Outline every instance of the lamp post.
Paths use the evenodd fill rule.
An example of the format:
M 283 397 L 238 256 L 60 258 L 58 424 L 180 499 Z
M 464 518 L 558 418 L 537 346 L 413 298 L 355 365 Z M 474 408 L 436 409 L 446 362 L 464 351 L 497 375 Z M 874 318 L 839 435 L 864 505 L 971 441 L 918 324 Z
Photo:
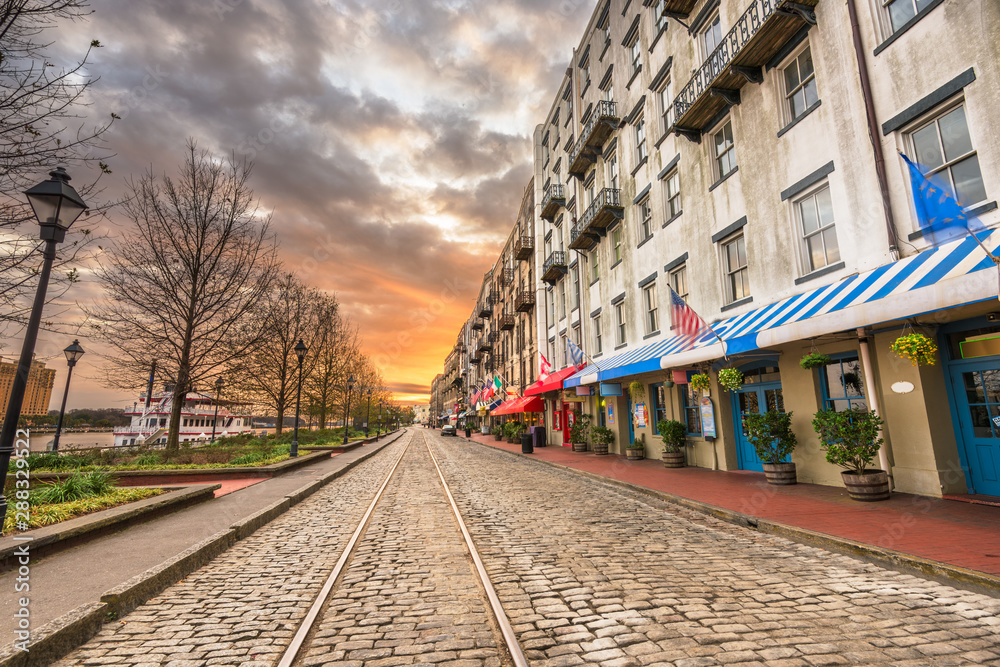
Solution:
M 297 356 L 298 364 L 298 379 L 297 390 L 295 419 L 293 435 L 293 440 L 291 446 L 290 457 L 297 457 L 298 451 L 298 441 L 297 437 L 298 431 L 300 404 L 302 380 L 302 369 L 304 357 L 308 350 L 301 338 L 294 347 Z
M 211 442 L 215 442 L 216 427 L 218 416 L 218 412 L 221 394 L 224 383 L 222 378 L 220 376 L 215 383 L 216 390 L 215 407 L 215 414 L 214 414 L 212 431 Z
M 18 366 L 9 393 L 9 400 L 0 437 L 0 466 L 3 472 L 3 482 L 5 486 L 14 443 L 18 433 L 18 419 L 22 405 L 43 309 L 52 266 L 56 255 L 56 246 L 65 239 L 66 232 L 76 220 L 88 207 L 69 182 L 70 178 L 63 167 L 59 167 L 49 173 L 51 178 L 29 189 L 25 193 L 40 226 L 39 238 L 45 242 L 42 267 L 39 276 L 39 282 L 24 336 Z M 0 486 L 0 522 L 6 517 L 7 501 Z
M 58 421 L 52 449 L 53 452 L 57 452 L 63 423 L 70 381 L 73 369 L 76 363 L 84 355 L 84 350 L 79 344 L 79 340 L 74 340 L 72 344 L 65 349 L 64 353 L 67 358 L 68 368 L 67 378 Z
M 355 380 L 351 374 L 347 381 L 345 409 L 344 426 L 344 431 L 343 444 L 347 445 L 348 441 L 349 423 L 348 425 L 349 415 L 350 396 Z
M 383 400 L 380 399 L 379 404 L 379 418 L 377 430 L 376 439 L 377 440 L 380 434 L 382 423 L 382 416 Z
M 372 390 L 369 388 L 367 391 L 368 402 L 367 403 L 367 413 L 365 425 L 365 436 L 367 440 L 369 433 L 369 428 L 371 401 Z

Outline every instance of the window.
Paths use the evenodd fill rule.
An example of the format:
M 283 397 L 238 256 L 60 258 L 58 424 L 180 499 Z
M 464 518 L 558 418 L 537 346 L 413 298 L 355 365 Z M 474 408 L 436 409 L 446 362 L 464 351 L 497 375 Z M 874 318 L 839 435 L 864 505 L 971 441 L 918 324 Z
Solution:
M 896 32 L 908 21 L 921 11 L 931 4 L 934 0 L 883 0 L 884 6 L 888 13 L 890 23 L 892 32 Z
M 645 197 L 639 204 L 639 211 L 640 223 L 639 230 L 640 242 L 652 237 L 652 212 L 649 197 Z
M 584 187 L 585 201 L 585 205 L 588 206 L 592 203 L 595 197 L 595 172 L 592 170 L 586 179 Z
M 682 400 L 682 409 L 685 423 L 688 435 L 701 435 L 702 429 L 700 415 L 700 395 L 692 389 L 690 383 L 683 385 Z
M 859 360 L 856 354 L 842 355 L 820 369 L 820 376 L 824 409 L 832 409 L 839 412 L 853 408 L 867 410 L 868 406 L 864 394 L 864 383 Z
M 580 73 L 580 78 L 581 94 L 589 87 L 591 80 L 589 59 L 585 64 L 581 66 Z
M 668 80 L 658 92 L 657 95 L 661 118 L 661 133 L 666 133 L 674 123 L 674 112 L 672 90 L 672 81 Z
M 567 335 L 563 333 L 560 338 L 563 352 L 563 357 L 562 366 L 565 367 L 569 365 L 569 356 L 568 339 Z
M 601 320 L 601 316 L 597 315 L 592 318 L 594 337 L 594 354 L 602 354 L 602 341 Z
M 614 306 L 616 319 L 616 345 L 621 345 L 625 344 L 627 339 L 626 332 L 625 310 L 624 301 L 618 303 Z
M 668 19 L 664 13 L 666 10 L 666 0 L 658 0 L 655 11 L 656 21 L 656 33 L 659 33 L 667 29 Z
M 659 421 L 667 419 L 666 406 L 668 398 L 662 382 L 650 385 L 650 394 L 651 402 L 650 419 L 654 435 L 660 435 L 657 425 Z
M 723 179 L 734 171 L 736 167 L 736 160 L 732 124 L 731 119 L 716 133 L 713 135 L 714 157 L 716 168 L 716 175 L 719 180 Z
M 706 25 L 706 26 L 700 34 L 700 43 L 702 50 L 702 58 L 707 60 L 722 40 L 722 36 L 720 18 L 717 13 Z
M 643 289 L 643 300 L 645 311 L 645 333 L 648 335 L 659 331 L 658 320 L 657 295 L 655 282 Z
M 616 152 L 607 159 L 607 167 L 608 187 L 614 189 L 619 189 L 619 171 Z
M 542 142 L 543 154 L 543 165 L 548 165 L 550 158 L 550 153 L 548 144 L 550 135 L 546 134 Z
M 635 123 L 634 129 L 636 146 L 636 164 L 640 163 L 647 158 L 646 136 L 644 118 L 640 117 Z
M 686 275 L 686 265 L 682 265 L 672 270 L 669 274 L 669 283 L 674 292 L 680 297 L 686 301 L 688 296 L 688 289 Z
M 566 285 L 565 281 L 560 281 L 559 286 L 559 318 L 562 319 L 566 317 Z
M 613 255 L 613 260 L 612 267 L 622 260 L 622 234 L 621 225 L 618 225 L 612 233 Z
M 549 309 L 549 320 L 548 324 L 551 326 L 555 324 L 556 319 L 555 314 L 556 314 L 555 305 L 555 294 L 552 290 L 548 290 L 547 294 Z
M 602 89 L 602 99 L 609 101 L 613 101 L 613 79 L 611 76 L 607 76 L 605 85 Z
M 811 49 L 807 46 L 791 63 L 784 71 L 786 106 L 787 120 L 791 121 L 803 115 L 818 99 L 818 94 L 813 61 L 811 55 Z
M 977 154 L 972 143 L 963 104 L 951 109 L 909 134 L 915 160 L 926 168 L 928 177 L 935 177 L 941 184 L 950 188 L 955 197 L 962 205 L 967 207 L 985 200 L 986 195 Z
M 722 248 L 725 274 L 727 303 L 731 303 L 750 296 L 750 289 L 744 235 L 740 233 L 729 241 L 723 243 Z
M 579 264 L 573 267 L 572 272 L 573 285 L 572 288 L 572 309 L 577 309 L 580 305 L 580 285 Z
M 635 40 L 630 47 L 631 73 L 634 77 L 640 70 L 642 65 L 641 54 L 641 46 L 637 35 Z
M 804 258 L 804 269 L 807 273 L 840 261 L 840 255 L 834 223 L 832 200 L 829 187 L 825 188 L 798 201 L 795 205 L 802 231 Z
M 575 344 L 582 349 L 582 333 L 581 326 L 579 323 L 573 327 L 573 334 L 572 339 Z
M 599 280 L 600 275 L 599 266 L 599 257 L 598 252 L 595 248 L 589 259 L 591 268 L 591 282 L 595 282 Z
M 670 220 L 681 213 L 681 203 L 679 179 L 679 170 L 675 168 L 665 179 L 664 184 L 666 207 L 666 220 Z
M 603 28 L 605 41 L 604 43 L 605 47 L 609 46 L 611 42 L 611 36 L 610 21 L 606 21 Z

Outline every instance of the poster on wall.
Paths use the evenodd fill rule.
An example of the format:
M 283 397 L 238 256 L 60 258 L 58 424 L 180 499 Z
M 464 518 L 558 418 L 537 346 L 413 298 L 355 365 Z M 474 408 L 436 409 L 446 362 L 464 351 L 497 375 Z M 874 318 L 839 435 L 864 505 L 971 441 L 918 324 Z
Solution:
M 716 438 L 716 430 L 714 408 L 711 398 L 707 396 L 702 396 L 700 404 L 700 409 L 702 425 L 702 433 L 705 438 Z
M 613 426 L 615 422 L 614 411 L 614 405 L 609 402 L 607 406 L 608 424 Z
M 553 414 L 553 430 L 561 430 L 561 412 L 555 411 Z
M 647 423 L 646 403 L 637 403 L 634 407 L 634 420 L 637 427 L 646 427 Z

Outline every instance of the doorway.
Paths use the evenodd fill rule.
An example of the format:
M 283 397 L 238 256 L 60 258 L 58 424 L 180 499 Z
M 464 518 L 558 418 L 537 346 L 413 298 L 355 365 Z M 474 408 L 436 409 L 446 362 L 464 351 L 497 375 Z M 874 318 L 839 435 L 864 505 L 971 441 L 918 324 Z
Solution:
M 744 385 L 736 394 L 735 398 L 732 402 L 734 430 L 736 438 L 738 466 L 740 470 L 763 471 L 762 464 L 753 446 L 746 437 L 745 418 L 747 414 L 758 414 L 771 410 L 785 412 L 779 371 L 777 367 L 768 365 L 773 362 L 759 362 L 740 368 L 744 375 Z

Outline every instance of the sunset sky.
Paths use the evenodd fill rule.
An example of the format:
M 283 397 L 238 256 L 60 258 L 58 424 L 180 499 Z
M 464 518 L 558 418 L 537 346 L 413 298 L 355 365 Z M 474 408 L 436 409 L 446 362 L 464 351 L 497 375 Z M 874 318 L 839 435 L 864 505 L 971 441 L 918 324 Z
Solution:
M 96 120 L 114 112 L 123 118 L 106 135 L 113 173 L 105 182 L 108 200 L 121 193 L 126 178 L 151 167 L 156 173 L 176 174 L 188 136 L 213 152 L 254 159 L 252 184 L 264 208 L 271 210 L 284 261 L 308 283 L 337 294 L 346 312 L 360 325 L 366 348 L 401 401 L 423 400 L 477 294 L 480 283 L 511 226 L 530 174 L 530 136 L 542 118 L 594 6 L 593 0 L 441 0 L 436 2 L 295 0 L 171 0 L 167 2 L 92 0 L 93 16 L 53 33 L 59 55 L 77 59 L 92 38 L 103 44 L 92 56 L 89 72 L 99 78 L 88 113 Z M 82 339 L 88 354 L 76 369 L 68 407 L 122 406 L 136 397 L 104 388 L 98 383 L 99 347 Z M 57 408 L 63 385 L 65 337 L 42 333 L 37 355 L 59 371 L 51 405 Z M 82 303 L 99 295 L 98 287 L 85 281 L 69 295 Z M 16 358 L 20 342 L 8 341 L 0 353 Z M 83 181 L 96 174 L 73 174 Z

